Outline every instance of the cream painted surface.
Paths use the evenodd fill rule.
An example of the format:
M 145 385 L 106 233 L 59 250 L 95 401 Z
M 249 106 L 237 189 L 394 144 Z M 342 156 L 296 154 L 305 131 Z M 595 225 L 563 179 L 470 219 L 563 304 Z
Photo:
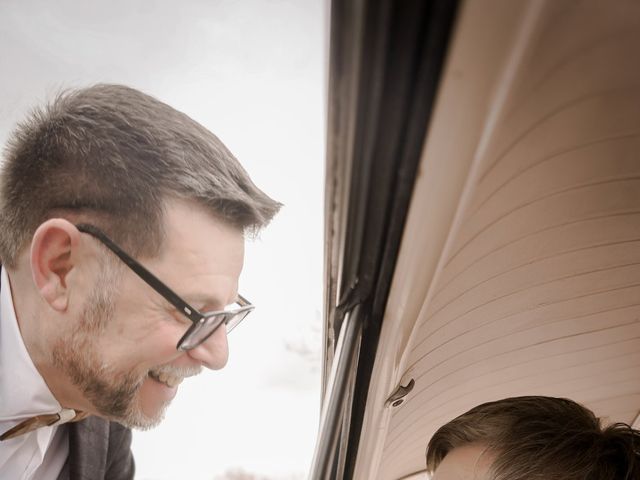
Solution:
M 423 470 L 426 444 L 435 430 L 447 421 L 481 402 L 522 394 L 565 396 L 581 402 L 611 421 L 634 422 L 640 410 L 640 146 L 640 67 L 636 61 L 640 40 L 640 4 L 635 2 L 563 1 L 500 2 L 475 0 L 464 3 L 421 167 L 390 298 L 369 396 L 356 478 L 398 479 Z M 416 385 L 404 404 L 391 411 L 382 406 L 401 378 L 415 378 Z
M 418 472 L 409 475 L 398 480 L 430 480 L 430 475 L 425 471 L 421 471 L 423 472 Z
M 505 83 L 505 68 L 514 42 L 527 11 L 525 2 L 467 1 L 460 14 L 433 116 L 436 120 L 430 127 L 429 139 L 424 148 L 411 206 L 386 311 L 369 392 L 369 398 L 360 443 L 358 460 L 354 477 L 359 480 L 375 478 L 385 441 L 385 434 L 392 413 L 391 409 L 385 407 L 385 401 L 398 385 L 407 385 L 415 372 L 407 368 L 406 348 L 436 271 L 460 201 L 468 176 L 500 83 Z M 496 28 L 483 28 L 491 22 Z

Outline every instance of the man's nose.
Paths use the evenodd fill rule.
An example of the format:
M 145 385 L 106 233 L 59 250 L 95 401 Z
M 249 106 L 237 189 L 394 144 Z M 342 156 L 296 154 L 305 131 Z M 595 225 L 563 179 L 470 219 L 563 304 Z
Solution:
M 217 370 L 222 368 L 226 365 L 228 358 L 228 349 L 227 334 L 225 325 L 221 325 L 210 337 L 197 347 L 187 351 L 188 355 L 205 367 L 210 369 Z

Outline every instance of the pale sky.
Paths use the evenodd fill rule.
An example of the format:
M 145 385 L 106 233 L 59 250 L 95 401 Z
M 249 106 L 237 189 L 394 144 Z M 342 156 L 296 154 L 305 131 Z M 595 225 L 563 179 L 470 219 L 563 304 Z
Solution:
M 240 469 L 270 479 L 305 478 L 313 454 L 320 406 L 320 374 L 325 112 L 326 3 L 321 0 L 259 0 L 65 1 L 3 0 L 0 4 L 0 140 L 3 145 L 11 128 L 29 109 L 63 88 L 106 82 L 127 84 L 155 96 L 194 118 L 221 138 L 247 169 L 255 183 L 286 206 L 256 241 L 249 242 L 239 290 L 258 307 L 230 336 L 230 362 L 224 370 L 184 381 L 160 428 L 133 435 L 138 480 L 215 479 L 227 471 Z

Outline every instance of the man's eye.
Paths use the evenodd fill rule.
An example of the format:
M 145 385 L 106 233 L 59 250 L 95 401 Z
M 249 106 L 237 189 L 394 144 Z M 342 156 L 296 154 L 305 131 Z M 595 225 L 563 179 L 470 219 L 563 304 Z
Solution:
M 185 314 L 180 311 L 176 308 L 175 307 L 171 307 L 169 311 L 171 316 L 177 321 L 182 324 L 190 324 L 191 320 L 185 316 Z
M 208 305 L 204 305 L 199 311 L 204 313 L 205 312 L 213 312 L 222 310 L 224 309 L 219 306 L 221 305 L 210 304 L 206 304 Z

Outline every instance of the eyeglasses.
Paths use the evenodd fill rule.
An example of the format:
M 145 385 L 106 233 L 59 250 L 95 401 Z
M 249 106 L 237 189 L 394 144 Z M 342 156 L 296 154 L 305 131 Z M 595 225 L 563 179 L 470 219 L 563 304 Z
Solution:
M 207 312 L 200 312 L 191 306 L 164 283 L 124 251 L 95 226 L 87 224 L 79 224 L 75 226 L 81 232 L 91 235 L 102 243 L 117 256 L 144 281 L 193 323 L 178 342 L 176 348 L 181 351 L 186 351 L 197 347 L 215 332 L 221 325 L 226 324 L 227 334 L 234 328 L 255 308 L 250 302 L 239 294 L 236 303 L 238 308 Z

